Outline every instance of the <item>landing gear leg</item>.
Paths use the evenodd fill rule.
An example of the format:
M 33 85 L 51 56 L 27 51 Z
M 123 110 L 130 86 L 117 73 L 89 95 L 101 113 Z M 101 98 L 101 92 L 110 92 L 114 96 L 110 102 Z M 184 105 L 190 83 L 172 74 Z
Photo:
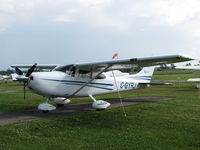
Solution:
M 48 110 L 42 110 L 43 113 L 48 113 L 50 111 Z M 50 103 L 48 103 L 50 99 L 50 98 L 47 98 L 45 103 L 48 104 Z

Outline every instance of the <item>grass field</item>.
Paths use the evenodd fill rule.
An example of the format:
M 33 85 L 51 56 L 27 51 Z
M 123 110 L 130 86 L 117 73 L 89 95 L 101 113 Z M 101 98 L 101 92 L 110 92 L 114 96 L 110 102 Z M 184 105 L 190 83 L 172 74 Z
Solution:
M 200 103 L 199 92 L 195 87 L 196 83 L 180 83 L 170 86 L 153 86 L 149 88 L 121 93 L 122 97 L 156 96 L 166 96 L 175 98 L 175 100 L 143 103 L 126 107 L 127 118 L 124 116 L 121 108 L 103 111 L 91 112 L 69 115 L 51 119 L 4 126 L 0 126 L 0 149 L 5 150 L 9 149 L 26 150 L 33 150 L 37 149 L 44 150 L 48 149 L 53 150 L 61 150 L 65 149 L 70 150 L 104 150 L 150 150 L 196 150 L 200 149 Z M 18 109 L 25 109 L 35 107 L 40 103 L 44 101 L 44 98 L 29 92 L 27 94 L 27 100 L 23 101 L 23 93 L 0 93 L 0 111 L 10 111 Z M 166 71 L 162 72 L 156 72 L 154 79 L 157 80 L 176 80 L 177 78 L 186 79 L 189 77 L 198 77 L 198 75 L 191 74 L 186 71 Z M 2 83 L 0 86 L 0 91 L 13 90 L 20 90 L 23 88 L 17 83 Z M 98 96 L 102 99 L 117 97 L 117 94 L 110 94 L 108 95 Z M 80 99 L 73 99 L 73 102 L 85 101 L 89 101 L 88 97 Z

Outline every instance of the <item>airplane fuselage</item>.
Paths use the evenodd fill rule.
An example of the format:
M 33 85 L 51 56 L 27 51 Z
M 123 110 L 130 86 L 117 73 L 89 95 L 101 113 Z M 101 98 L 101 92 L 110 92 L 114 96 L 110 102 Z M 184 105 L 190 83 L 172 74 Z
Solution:
M 40 95 L 47 97 L 67 97 L 71 95 L 74 97 L 79 97 L 91 95 L 96 95 L 112 93 L 119 91 L 124 91 L 147 87 L 147 84 L 140 84 L 140 80 L 134 80 L 127 77 L 129 76 L 123 77 L 125 76 L 113 78 L 109 76 L 104 73 L 105 77 L 104 79 L 95 79 L 74 95 L 73 95 L 74 91 L 76 91 L 82 87 L 90 78 L 85 78 L 73 76 L 59 71 L 53 71 L 51 72 L 36 72 L 32 74 L 28 82 L 28 87 L 34 92 Z

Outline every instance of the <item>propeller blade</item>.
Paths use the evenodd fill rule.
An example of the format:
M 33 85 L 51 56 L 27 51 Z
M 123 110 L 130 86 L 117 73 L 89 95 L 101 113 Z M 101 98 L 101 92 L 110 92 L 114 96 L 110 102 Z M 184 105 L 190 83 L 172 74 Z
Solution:
M 23 75 L 23 72 L 17 67 L 15 67 L 15 70 L 18 75 Z
M 32 73 L 36 67 L 37 65 L 37 63 L 35 63 L 28 71 L 26 74 L 26 77 L 29 77 Z

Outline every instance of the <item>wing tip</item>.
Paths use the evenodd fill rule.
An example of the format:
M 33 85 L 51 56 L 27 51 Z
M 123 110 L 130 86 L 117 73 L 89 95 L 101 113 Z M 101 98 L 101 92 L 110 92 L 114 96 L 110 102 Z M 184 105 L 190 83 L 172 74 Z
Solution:
M 195 60 L 196 58 L 191 57 L 190 55 L 184 54 L 179 54 L 178 57 L 179 55 L 179 59 L 185 59 L 189 61 L 191 60 Z

